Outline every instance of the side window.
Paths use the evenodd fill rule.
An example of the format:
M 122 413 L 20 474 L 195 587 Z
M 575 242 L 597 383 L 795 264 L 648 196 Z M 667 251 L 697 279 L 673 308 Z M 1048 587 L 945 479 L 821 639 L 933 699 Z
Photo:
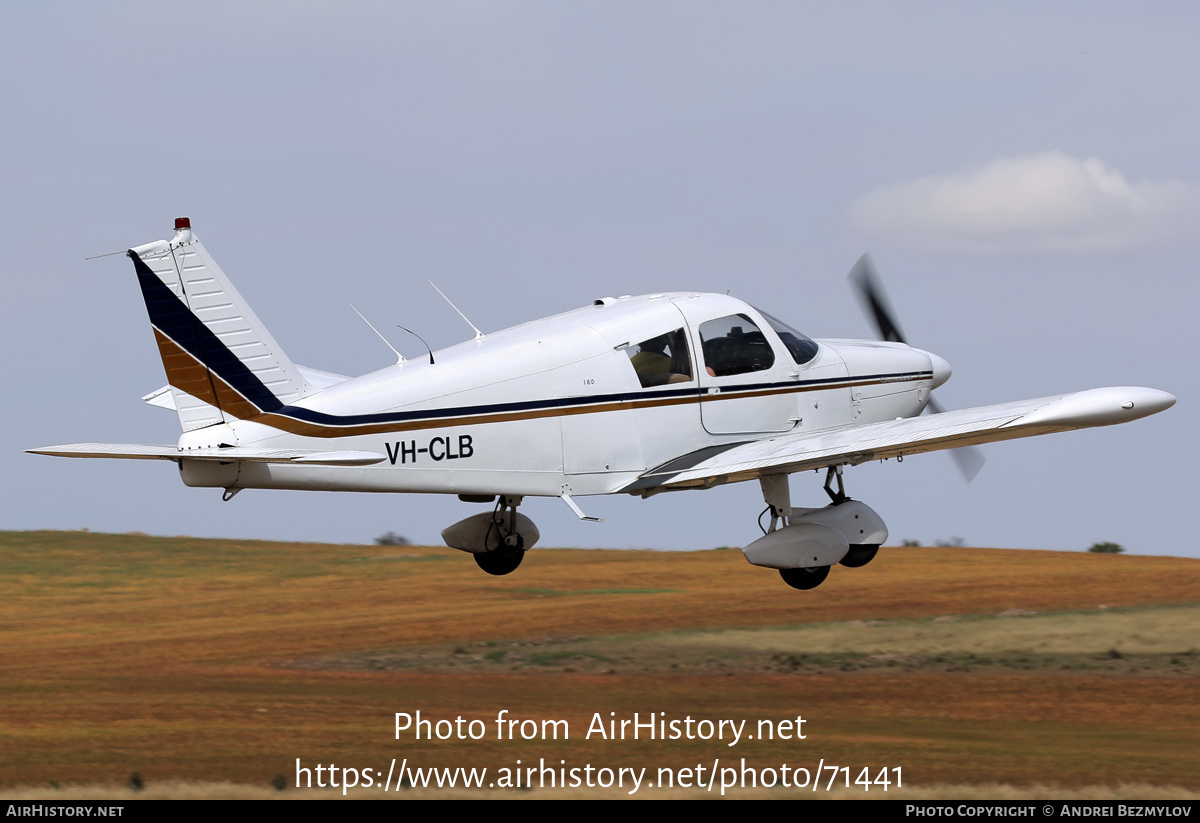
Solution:
M 705 365 L 712 376 L 721 377 L 769 369 L 774 363 L 774 354 L 768 341 L 756 324 L 745 314 L 737 314 L 708 321 L 701 324 L 700 329 Z
M 689 382 L 694 379 L 685 331 L 681 328 L 676 330 L 657 336 L 625 349 L 637 374 L 642 387 L 651 387 L 674 383 Z

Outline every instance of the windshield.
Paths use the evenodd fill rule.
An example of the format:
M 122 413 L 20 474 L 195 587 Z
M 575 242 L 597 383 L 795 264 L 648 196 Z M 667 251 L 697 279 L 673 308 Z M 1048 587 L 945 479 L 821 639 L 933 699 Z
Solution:
M 760 314 L 777 333 L 796 363 L 800 365 L 810 362 L 818 353 L 819 345 L 814 341 L 766 312 L 759 309 Z

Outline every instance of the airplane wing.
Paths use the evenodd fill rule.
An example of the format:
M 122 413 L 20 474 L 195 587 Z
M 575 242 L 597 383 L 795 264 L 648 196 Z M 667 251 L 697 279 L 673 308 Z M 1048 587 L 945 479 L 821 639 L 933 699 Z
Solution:
M 1174 396 L 1159 390 L 1136 387 L 1111 387 L 857 426 L 846 426 L 809 433 L 791 433 L 767 439 L 710 447 L 685 455 L 649 471 L 621 491 L 646 494 L 669 489 L 695 488 L 845 464 L 854 465 L 870 461 L 1062 431 L 1127 422 L 1165 410 L 1175 403 Z
M 355 466 L 371 465 L 387 459 L 381 454 L 363 451 L 275 450 L 235 447 L 215 447 L 181 450 L 174 446 L 81 443 L 28 449 L 28 453 L 77 458 L 116 458 L 121 459 L 198 460 L 225 463 L 238 462 L 285 463 Z

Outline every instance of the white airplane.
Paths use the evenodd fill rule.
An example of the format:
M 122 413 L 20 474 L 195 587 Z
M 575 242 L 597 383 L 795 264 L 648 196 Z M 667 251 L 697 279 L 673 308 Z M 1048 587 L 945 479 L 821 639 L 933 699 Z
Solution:
M 31 449 L 33 453 L 72 457 L 170 460 L 176 463 L 185 486 L 222 488 L 226 500 L 245 488 L 457 494 L 464 502 L 494 505 L 443 530 L 446 545 L 471 553 L 481 569 L 496 576 L 511 573 L 539 538 L 538 529 L 517 508 L 526 497 L 556 497 L 587 521 L 575 497 L 617 493 L 641 496 L 757 479 L 767 505 L 765 534 L 742 549 L 749 563 L 775 569 L 795 589 L 819 586 L 835 563 L 858 568 L 871 560 L 888 535 L 883 521 L 870 507 L 845 495 L 842 468 L 872 461 L 1133 420 L 1165 410 L 1176 402 L 1168 392 L 1138 387 L 1113 387 L 953 411 L 921 415 L 952 371 L 944 358 L 905 344 L 864 256 L 851 272 L 887 341 L 811 339 L 764 312 L 725 294 L 673 293 L 600 298 L 587 307 L 484 335 L 445 349 L 354 378 L 293 364 L 202 246 L 186 218 L 179 218 L 173 238 L 129 249 L 169 384 L 143 399 L 177 411 L 183 431 L 177 445 L 77 444 Z M 789 475 L 822 468 L 831 505 L 818 509 L 791 507 Z

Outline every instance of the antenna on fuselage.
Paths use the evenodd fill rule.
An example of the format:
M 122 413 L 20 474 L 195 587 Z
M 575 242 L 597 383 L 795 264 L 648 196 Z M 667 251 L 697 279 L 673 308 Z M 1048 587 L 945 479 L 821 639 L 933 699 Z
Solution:
M 352 309 L 368 326 L 389 348 L 397 357 L 397 365 L 405 362 L 405 358 L 390 343 L 370 322 L 368 319 L 351 304 Z
M 430 365 L 434 365 L 434 357 L 431 349 L 424 339 L 419 335 L 407 328 L 397 324 L 398 327 L 412 335 L 417 337 L 426 347 L 429 352 L 429 361 Z
M 485 336 L 458 308 L 430 279 L 429 283 L 446 301 L 475 332 L 475 340 L 482 340 Z

